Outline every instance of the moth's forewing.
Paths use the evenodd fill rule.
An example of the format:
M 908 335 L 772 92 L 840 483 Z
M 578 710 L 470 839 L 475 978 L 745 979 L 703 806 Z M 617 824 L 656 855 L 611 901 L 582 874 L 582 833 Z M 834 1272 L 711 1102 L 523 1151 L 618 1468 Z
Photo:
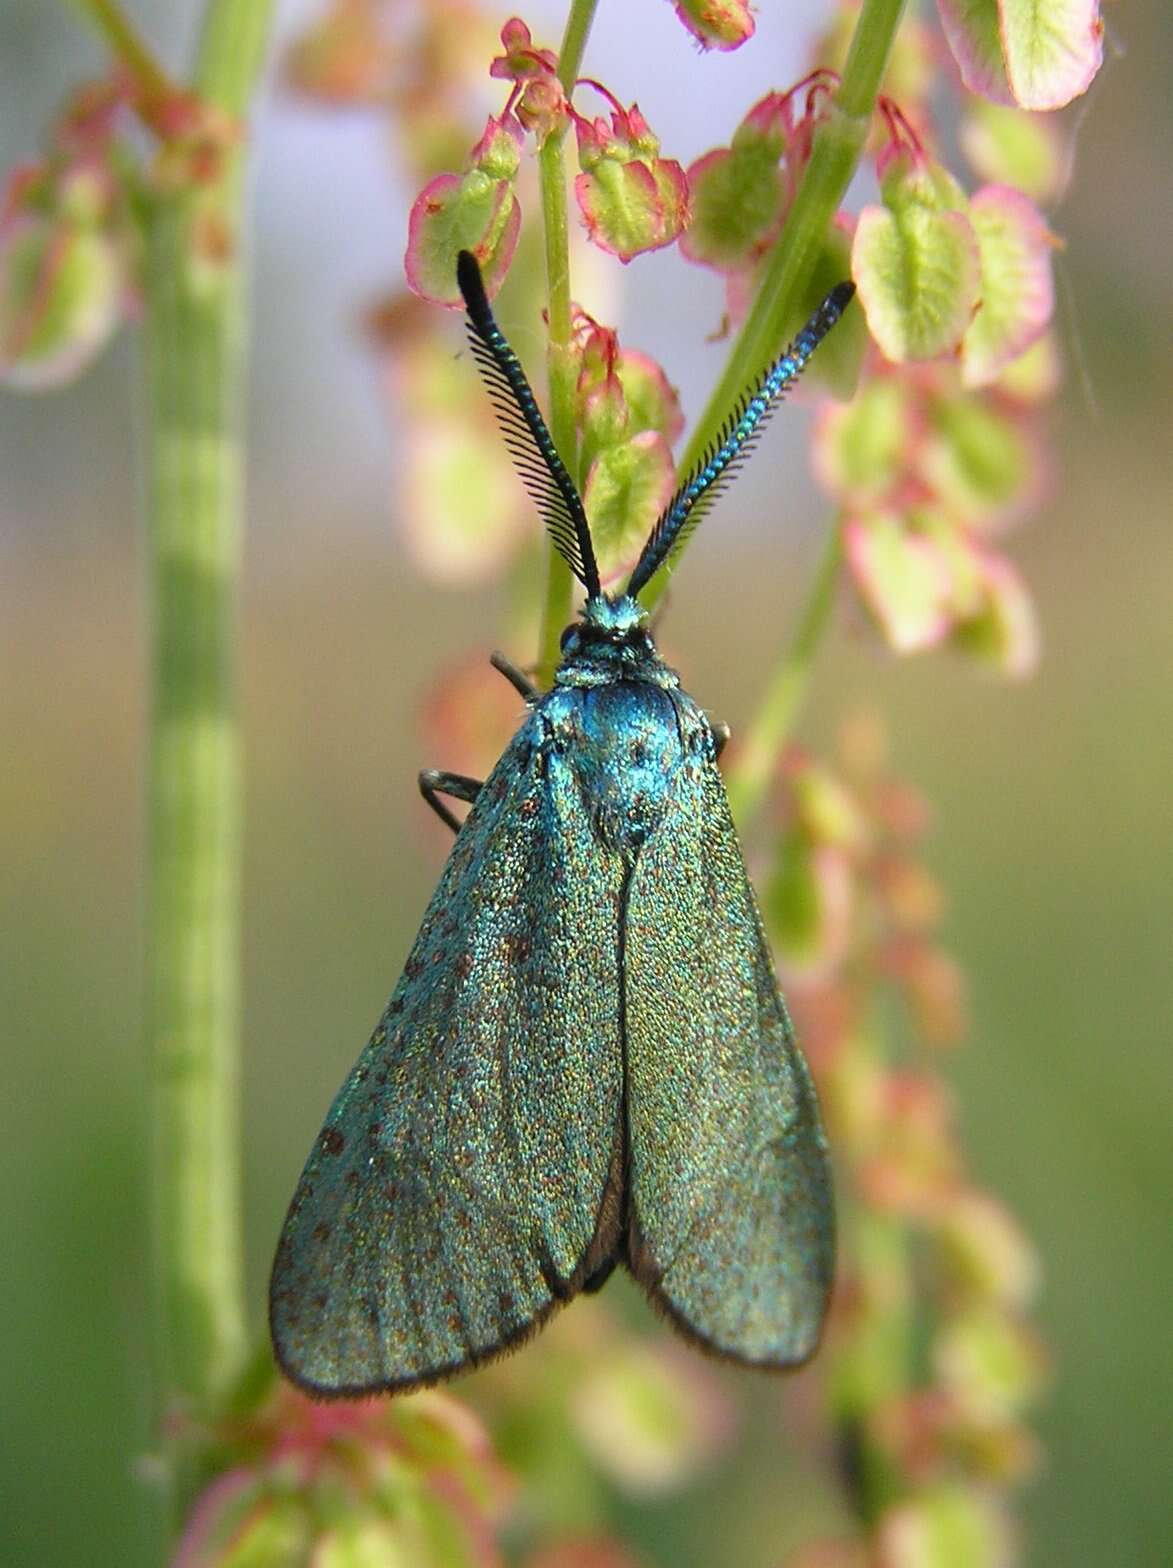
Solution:
M 337 1097 L 302 1175 L 279 1244 L 271 1282 L 271 1328 L 278 1359 L 290 1379 L 319 1394 L 357 1393 L 424 1383 L 478 1362 L 516 1341 L 580 1284 L 597 1262 L 590 1256 L 620 1124 L 621 1068 L 618 930 L 623 866 L 597 854 L 580 794 L 547 745 L 541 718 L 532 713 L 488 781 L 460 833 L 395 992 L 373 1037 Z
M 742 1363 L 782 1367 L 806 1361 L 818 1345 L 835 1264 L 832 1179 L 813 1088 L 780 999 L 758 912 L 703 719 L 693 708 L 684 725 L 686 759 L 672 783 L 663 818 L 634 865 L 626 908 L 625 999 L 633 1270 L 684 1331 L 708 1349 Z

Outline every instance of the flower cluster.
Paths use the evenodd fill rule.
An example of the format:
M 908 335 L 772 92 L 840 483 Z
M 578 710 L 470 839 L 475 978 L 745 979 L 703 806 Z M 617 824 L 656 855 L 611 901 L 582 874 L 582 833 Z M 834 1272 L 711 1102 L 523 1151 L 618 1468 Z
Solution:
M 596 1299 L 558 1317 L 521 1361 L 493 1363 L 479 1375 L 478 1416 L 468 1404 L 438 1392 L 319 1404 L 267 1376 L 207 1430 L 184 1432 L 213 1476 L 195 1503 L 175 1558 L 176 1568 L 213 1568 L 247 1562 L 258 1568 L 283 1568 L 292 1561 L 334 1564 L 400 1561 L 424 1568 L 493 1568 L 507 1560 L 531 1568 L 634 1568 L 634 1561 L 606 1529 L 603 1489 L 640 1499 L 671 1495 L 715 1461 L 735 1434 L 737 1412 L 710 1367 L 676 1343 L 634 1337 Z M 549 1482 L 558 1473 L 564 1501 Z
M 516 187 L 523 141 L 529 133 L 539 147 L 573 123 L 581 171 L 575 181 L 575 196 L 591 241 L 624 261 L 674 242 L 690 220 L 688 184 L 680 163 L 660 156 L 659 142 L 635 103 L 627 109 L 599 82 L 585 79 L 571 86 L 593 89 L 610 101 L 611 117 L 586 118 L 574 108 L 552 51 L 534 46 L 528 25 L 515 16 L 501 29 L 502 54 L 492 59 L 489 75 L 512 83 L 500 115 L 490 115 L 481 138 L 467 156 L 462 173 L 441 173 L 427 183 L 412 208 L 405 268 L 410 287 L 432 303 L 459 305 L 454 273 L 456 253 L 465 248 L 477 255 L 490 295 L 499 287 L 516 251 L 521 215 Z
M 849 568 L 864 603 L 894 651 L 908 652 L 952 641 L 1007 674 L 1023 675 L 1034 667 L 1038 638 L 1028 591 L 996 540 L 1038 501 L 1046 473 L 1037 413 L 1058 384 L 1057 354 L 1047 331 L 1053 304 L 1051 256 L 1055 241 L 1036 203 L 1061 195 L 1066 173 L 1064 150 L 1052 126 L 1021 111 L 973 100 L 963 121 L 962 144 L 985 183 L 969 197 L 932 151 L 930 44 L 922 26 L 908 25 L 890 62 L 870 143 L 882 198 L 855 216 L 840 212 L 793 318 L 795 326 L 834 278 L 851 271 L 867 318 L 867 344 L 840 332 L 818 368 L 839 392 L 863 380 L 851 407 L 824 407 L 815 444 L 816 467 L 839 508 Z M 740 321 L 754 296 L 759 273 L 786 222 L 821 121 L 832 113 L 835 72 L 822 64 L 794 88 L 766 95 L 745 117 L 728 146 L 707 153 L 688 169 L 695 219 L 680 245 L 685 256 L 725 276 L 730 321 Z M 841 24 L 822 41 L 817 58 L 838 60 L 847 47 Z
M 817 1077 L 840 1176 L 843 1243 L 835 1308 L 820 1367 L 831 1417 L 852 1460 L 843 1475 L 872 1551 L 885 1563 L 949 1562 L 948 1540 L 973 1540 L 975 1562 L 1004 1562 L 1013 1535 L 1004 1490 L 1030 1473 L 1037 1457 L 1035 1440 L 1022 1420 L 1045 1378 L 1045 1357 L 1028 1316 L 1040 1283 L 1037 1258 L 1010 1213 L 967 1172 L 948 1089 L 937 1065 L 941 1050 L 958 1042 L 966 1029 L 963 986 L 957 965 L 937 940 L 944 900 L 917 852 L 929 818 L 923 801 L 887 771 L 878 725 L 860 719 L 845 729 L 837 768 L 792 755 L 783 771 L 785 814 L 764 908 L 807 1054 Z M 795 1562 L 851 1562 L 860 1543 L 847 1542 L 828 1558 L 800 1554 Z
M 303 1561 L 330 1563 L 404 1561 L 426 1568 L 476 1568 L 497 1560 L 496 1535 L 514 1488 L 479 1422 L 466 1406 L 437 1392 L 400 1400 L 370 1399 L 321 1405 L 282 1384 L 271 1387 L 256 1409 L 227 1416 L 203 1436 L 202 1449 L 213 1460 L 215 1477 L 195 1504 L 175 1557 L 176 1568 L 208 1568 L 214 1564 L 247 1562 L 261 1568 Z
M 681 252 L 690 260 L 725 276 L 730 324 L 743 320 L 753 295 L 759 265 L 777 243 L 811 153 L 815 131 L 829 110 L 837 77 L 822 66 L 788 90 L 768 93 L 747 112 L 727 146 L 709 151 L 690 165 L 687 174 L 693 205 L 693 222 L 681 242 Z M 817 269 L 820 281 L 825 274 L 834 282 L 848 275 L 847 249 L 841 235 L 833 234 L 826 241 L 828 252 Z
M 198 257 L 214 269 L 231 237 L 225 234 L 211 202 L 200 208 L 201 193 L 210 189 L 237 132 L 228 118 L 166 83 L 149 93 L 119 73 L 81 86 L 71 94 L 50 129 L 45 156 L 12 170 L 0 199 L 0 382 L 24 391 L 53 389 L 76 378 L 99 354 L 122 322 L 138 315 L 142 288 L 143 208 L 159 190 L 189 190 L 192 206 L 189 237 Z M 157 138 L 153 155 L 144 161 L 127 132 L 133 115 Z
M 11 172 L 0 210 L 0 374 L 7 383 L 27 389 L 51 388 L 71 379 L 96 356 L 113 331 L 133 291 L 134 232 L 117 168 L 116 122 L 122 107 L 121 95 L 111 83 L 77 91 L 55 127 L 47 157 Z
M 1013 676 L 1034 668 L 1038 639 L 1030 594 L 1001 543 L 1007 529 L 1037 504 L 1048 476 L 1040 415 L 1059 382 L 1058 356 L 1051 335 L 1053 234 L 1040 208 L 1062 194 L 1068 151 L 1052 119 L 976 95 L 965 97 L 960 141 L 980 184 L 969 194 L 940 160 L 933 108 L 939 48 L 924 22 L 911 20 L 899 32 L 886 72 L 868 145 L 881 199 L 835 219 L 790 310 L 789 330 L 797 327 L 831 285 L 850 273 L 862 302 L 823 349 L 813 377 L 853 406 L 823 408 L 815 445 L 815 464 L 838 509 L 847 565 L 864 606 L 893 650 L 904 653 L 948 643 Z M 463 247 L 478 254 L 491 293 L 513 272 L 519 298 L 535 292 L 538 256 L 523 240 L 529 144 L 539 149 L 573 127 L 580 165 L 573 190 L 587 241 L 623 260 L 676 241 L 683 255 L 726 280 L 726 329 L 744 321 L 804 178 L 820 128 L 829 121 L 858 5 L 843 0 L 802 82 L 769 92 L 748 111 L 730 139 L 687 167 L 664 157 L 643 115 L 589 78 L 563 85 L 557 56 L 516 16 L 505 23 L 488 75 L 508 88 L 457 172 L 430 173 L 412 208 L 405 266 L 410 287 L 427 300 L 456 304 L 455 255 Z M 481 410 L 470 408 L 438 361 L 449 352 L 435 328 L 422 328 L 402 355 L 390 334 L 397 409 L 410 420 L 401 513 L 418 563 L 450 581 L 494 573 L 532 537 L 533 520 Z M 348 0 L 294 50 L 290 74 L 305 88 L 333 100 L 345 83 L 369 98 L 375 87 L 355 66 L 360 54 L 398 109 L 413 83 L 404 147 L 422 171 L 432 151 L 458 143 L 468 95 L 457 89 L 467 58 L 439 48 L 430 30 L 398 38 L 393 71 L 369 0 Z M 619 376 L 575 410 L 581 484 L 611 577 L 672 483 L 670 448 L 680 420 L 633 420 Z M 741 42 L 739 7 L 679 7 L 685 24 L 720 48 Z M 946 4 L 945 29 L 964 76 L 978 46 L 972 14 L 959 21 Z M 574 338 L 563 347 L 583 385 L 585 350 L 614 333 L 580 313 Z M 609 117 L 587 118 L 575 105 L 584 92 L 598 92 L 611 103 Z M 420 143 L 421 80 L 434 67 L 428 136 Z M 473 463 L 490 480 L 478 491 L 455 480 Z M 1025 58 L 1021 36 L 1009 25 L 1006 60 Z M 1068 79 L 1056 60 L 1051 95 L 1058 102 Z M 473 31 L 467 0 L 444 0 Z M 1093 25 L 1084 43 L 1090 69 L 1100 36 Z M 667 390 L 665 373 L 648 361 L 647 375 Z
M 395 115 L 404 154 L 424 182 L 410 214 L 405 271 L 412 293 L 431 302 L 455 303 L 455 255 L 463 247 L 476 252 L 491 294 L 509 271 L 524 296 L 535 293 L 537 256 L 521 235 L 527 171 L 523 151 L 573 127 L 580 155 L 574 194 L 589 237 L 602 249 L 626 258 L 676 239 L 688 215 L 682 166 L 659 156 L 658 143 L 636 105 L 625 109 L 600 83 L 583 81 L 578 90 L 599 93 L 611 104 L 610 118 L 587 118 L 573 107 L 559 82 L 555 53 L 536 44 L 521 18 L 506 21 L 487 74 L 509 86 L 498 112 L 490 115 L 458 172 L 433 170 L 467 134 L 469 59 L 451 44 L 454 31 L 484 39 L 482 20 L 463 0 L 444 0 L 439 19 L 430 6 L 416 31 L 399 34 L 393 51 L 378 7 L 366 0 L 344 0 L 295 42 L 286 60 L 286 77 L 296 90 L 324 104 L 385 102 Z M 398 512 L 415 562 L 430 575 L 453 584 L 480 580 L 523 555 L 533 535 L 533 510 L 516 479 L 487 405 L 463 396 L 463 368 L 452 358 L 453 340 L 407 296 L 395 294 L 370 313 L 372 327 L 387 356 L 389 384 L 403 441 Z M 574 378 L 573 416 L 580 449 L 581 488 L 592 519 L 600 562 L 608 581 L 630 564 L 633 551 L 674 486 L 672 446 L 684 424 L 676 395 L 660 366 L 645 354 L 620 346 L 616 332 L 576 307 L 566 353 Z
M 816 470 L 827 492 L 836 499 L 850 573 L 860 596 L 891 648 L 903 654 L 949 642 L 1008 675 L 1028 675 L 1037 656 L 1037 633 L 1032 603 L 1018 572 L 1000 548 L 1001 536 L 1037 502 L 1046 475 L 1046 458 L 1038 426 L 1041 406 L 1057 384 L 1056 358 L 1050 340 L 1043 340 L 987 389 L 967 389 L 949 362 L 898 368 L 872 351 L 858 395 L 850 406 L 826 406 L 818 417 L 813 451 Z

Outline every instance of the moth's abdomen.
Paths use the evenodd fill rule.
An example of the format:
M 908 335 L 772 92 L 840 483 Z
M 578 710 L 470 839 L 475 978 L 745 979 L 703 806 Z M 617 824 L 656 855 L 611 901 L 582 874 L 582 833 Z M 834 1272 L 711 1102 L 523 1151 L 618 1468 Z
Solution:
M 577 736 L 566 754 L 590 817 L 604 842 L 615 849 L 638 849 L 655 830 L 663 814 L 672 783 L 685 757 L 675 701 L 668 691 L 648 683 L 631 681 L 592 687 L 577 694 Z

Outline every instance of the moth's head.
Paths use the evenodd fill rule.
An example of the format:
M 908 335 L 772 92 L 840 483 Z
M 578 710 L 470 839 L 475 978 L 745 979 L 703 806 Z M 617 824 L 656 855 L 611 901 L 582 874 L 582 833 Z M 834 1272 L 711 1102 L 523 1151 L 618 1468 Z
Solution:
M 561 647 L 564 662 L 587 662 L 605 664 L 613 668 L 639 665 L 654 655 L 654 647 L 647 628 L 648 614 L 629 594 L 613 599 L 599 593 L 588 598 L 578 621 L 568 626 L 562 634 Z

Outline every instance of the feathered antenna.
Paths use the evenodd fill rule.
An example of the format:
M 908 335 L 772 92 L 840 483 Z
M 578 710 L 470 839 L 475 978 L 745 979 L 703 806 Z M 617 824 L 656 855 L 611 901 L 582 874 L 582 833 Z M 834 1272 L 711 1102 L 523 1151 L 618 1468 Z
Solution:
M 840 318 L 854 294 L 856 285 L 845 281 L 834 288 L 785 352 L 775 361 L 755 389 L 742 395 L 709 448 L 660 514 L 631 575 L 627 591 L 634 598 L 703 517 L 749 453 L 786 388 L 797 378 L 822 340 Z
M 558 453 L 517 356 L 501 333 L 488 303 L 478 262 L 472 252 L 460 251 L 457 261 L 457 282 L 467 310 L 470 346 L 482 373 L 505 440 L 523 482 L 543 518 L 554 545 L 592 598 L 601 594 L 600 579 L 584 507 L 576 487 Z

